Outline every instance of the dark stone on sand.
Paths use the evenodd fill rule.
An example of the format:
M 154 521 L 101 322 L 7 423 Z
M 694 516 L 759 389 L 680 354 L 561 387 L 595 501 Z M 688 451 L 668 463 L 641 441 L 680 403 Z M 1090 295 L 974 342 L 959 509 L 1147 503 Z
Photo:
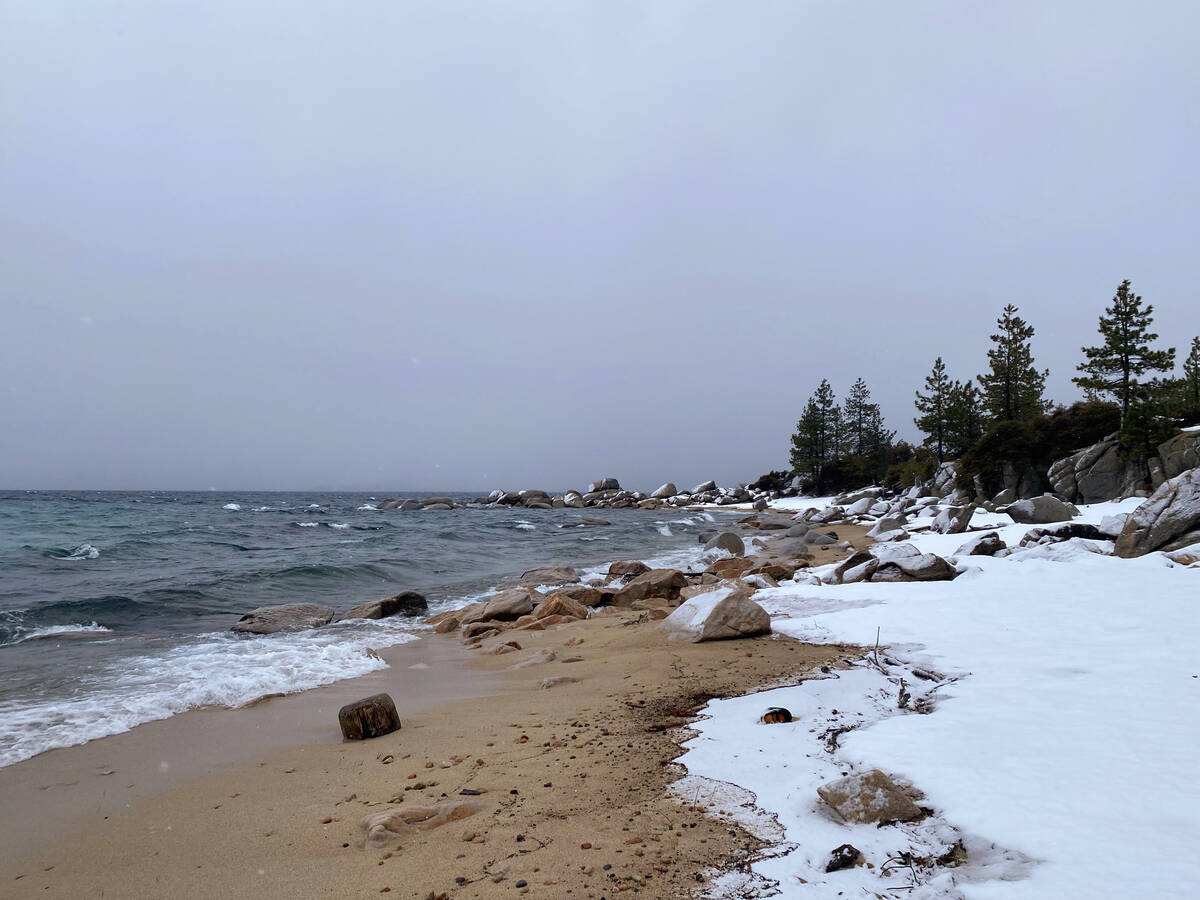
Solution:
M 346 705 L 339 710 L 338 717 L 343 737 L 347 740 L 363 740 L 388 734 L 400 729 L 401 725 L 394 702 L 388 694 L 380 693 Z

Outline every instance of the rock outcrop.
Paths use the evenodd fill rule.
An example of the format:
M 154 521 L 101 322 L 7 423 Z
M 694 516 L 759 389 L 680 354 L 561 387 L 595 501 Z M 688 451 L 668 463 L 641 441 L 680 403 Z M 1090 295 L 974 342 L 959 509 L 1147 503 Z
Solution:
M 1116 542 L 1114 555 L 1127 558 L 1141 556 L 1167 546 L 1181 536 L 1200 529 L 1200 468 L 1193 468 L 1168 480 L 1129 516 Z

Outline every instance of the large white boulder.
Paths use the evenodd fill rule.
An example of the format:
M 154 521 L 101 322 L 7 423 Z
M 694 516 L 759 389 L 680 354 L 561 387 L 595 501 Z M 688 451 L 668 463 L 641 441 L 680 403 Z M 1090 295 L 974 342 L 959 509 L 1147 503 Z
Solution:
M 1164 547 L 1183 535 L 1200 529 L 1200 468 L 1193 468 L 1165 482 L 1129 516 L 1115 544 L 1115 555 L 1122 557 L 1137 557 Z
M 1078 508 L 1051 495 L 1043 495 L 1031 499 L 1019 500 L 1009 505 L 1006 511 L 1015 522 L 1023 524 L 1045 524 L 1068 521 L 1079 514 Z
M 665 619 L 662 626 L 672 640 L 699 642 L 757 636 L 771 633 L 770 616 L 760 605 L 754 602 L 745 588 L 727 587 L 705 592 L 686 601 Z

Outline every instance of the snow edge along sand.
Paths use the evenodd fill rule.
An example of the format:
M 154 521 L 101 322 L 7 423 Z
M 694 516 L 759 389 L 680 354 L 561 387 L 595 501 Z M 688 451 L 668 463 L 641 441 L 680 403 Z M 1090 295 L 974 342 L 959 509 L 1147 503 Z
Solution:
M 1200 827 L 1200 790 L 1192 776 L 1200 729 L 1191 715 L 1200 691 L 1194 647 L 1200 642 L 1200 617 L 1195 612 L 1196 572 L 1171 564 L 1160 552 L 1132 561 L 1104 555 L 1112 544 L 1077 540 L 1017 550 L 1007 558 L 963 557 L 958 564 L 965 572 L 952 582 L 836 585 L 790 584 L 754 594 L 781 634 L 811 642 L 873 644 L 878 629 L 884 638 L 878 668 L 867 665 L 778 690 L 710 703 L 680 761 L 693 777 L 734 784 L 756 796 L 757 816 L 772 815 L 781 826 L 780 855 L 753 863 L 753 876 L 727 872 L 710 884 L 710 896 L 868 896 L 921 898 L 1190 897 L 1200 894 L 1200 876 L 1189 862 Z M 878 768 L 911 783 L 934 814 L 919 823 L 881 828 L 845 824 L 815 795 L 816 786 L 844 774 Z M 1012 548 L 1030 528 L 1004 516 L 979 512 L 971 525 L 993 527 Z M 971 535 L 919 534 L 911 542 L 921 551 L 948 556 Z M 859 848 L 867 864 L 825 874 L 830 851 L 845 842 Z M 1076 522 L 1098 523 L 1107 515 L 1130 512 L 1140 500 L 1084 506 Z M 761 725 L 757 720 L 768 706 L 787 706 L 796 718 L 791 724 Z M 966 851 L 965 865 L 925 865 L 961 841 Z M 901 678 L 910 697 L 905 709 L 897 708 Z

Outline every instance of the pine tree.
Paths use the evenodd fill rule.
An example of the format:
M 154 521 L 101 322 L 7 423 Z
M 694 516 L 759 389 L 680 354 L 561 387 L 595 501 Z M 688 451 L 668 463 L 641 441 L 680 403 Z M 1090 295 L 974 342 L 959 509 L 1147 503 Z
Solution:
M 896 431 L 886 429 L 878 404 L 871 403 L 869 407 L 865 432 L 865 438 L 862 453 L 868 464 L 868 471 L 873 482 L 881 480 L 887 469 Z
M 791 439 L 790 459 L 793 471 L 819 489 L 823 470 L 833 458 L 836 442 L 837 414 L 834 393 L 827 380 L 823 379 L 817 390 L 809 399 Z
M 873 406 L 877 412 L 878 406 L 870 402 L 870 392 L 864 380 L 860 377 L 852 385 L 843 403 L 842 417 L 846 425 L 848 441 L 848 452 L 855 455 L 865 455 L 867 443 L 869 423 Z
M 1153 350 L 1150 346 L 1159 336 L 1149 331 L 1152 321 L 1153 305 L 1148 305 L 1142 309 L 1142 297 L 1131 292 L 1128 278 L 1120 284 L 1111 305 L 1099 319 L 1098 329 L 1104 340 L 1103 346 L 1081 348 L 1087 360 L 1076 367 L 1083 374 L 1072 379 L 1091 396 L 1110 395 L 1120 404 L 1123 428 L 1132 407 L 1142 393 L 1140 377 L 1148 372 L 1169 371 L 1174 367 L 1175 349 Z
M 946 414 L 947 426 L 947 445 L 953 455 L 960 456 L 968 451 L 979 441 L 983 434 L 986 411 L 983 406 L 983 395 L 970 380 L 965 382 L 954 381 L 949 391 L 949 403 Z
M 1017 314 L 1019 308 L 1009 303 L 997 320 L 999 331 L 989 337 L 995 346 L 987 352 L 990 372 L 977 377 L 983 389 L 985 407 L 990 417 L 1002 421 L 1024 419 L 1045 411 L 1048 404 L 1043 400 L 1044 385 L 1050 370 L 1039 371 L 1033 363 L 1030 341 L 1035 332 L 1033 327 Z
M 1200 414 L 1200 336 L 1193 337 L 1189 354 L 1183 363 L 1183 394 L 1185 407 L 1189 413 L 1189 418 Z
M 947 375 L 943 359 L 939 356 L 935 361 L 931 373 L 925 380 L 926 395 L 916 391 L 915 405 L 923 415 L 914 419 L 914 423 L 927 435 L 925 445 L 935 448 L 939 462 L 944 461 L 947 435 L 947 413 L 950 403 L 951 382 Z

